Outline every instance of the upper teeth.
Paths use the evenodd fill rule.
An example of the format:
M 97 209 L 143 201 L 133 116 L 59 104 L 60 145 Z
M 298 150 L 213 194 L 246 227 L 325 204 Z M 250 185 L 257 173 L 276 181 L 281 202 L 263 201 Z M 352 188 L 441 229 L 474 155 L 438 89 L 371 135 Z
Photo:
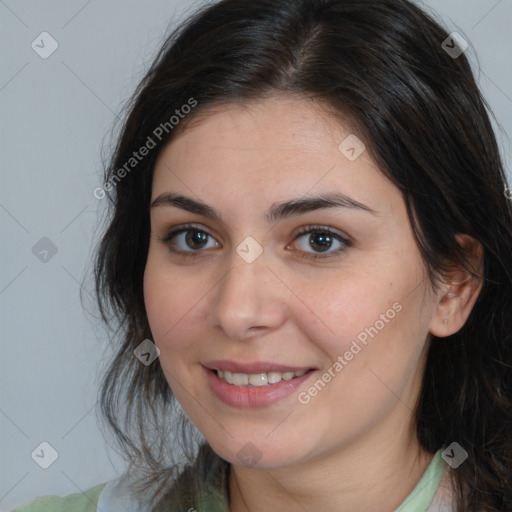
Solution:
M 282 379 L 287 380 L 304 375 L 306 370 L 295 372 L 275 372 L 252 374 L 234 373 L 227 371 L 217 370 L 218 377 L 233 385 L 242 386 L 263 386 L 280 382 Z

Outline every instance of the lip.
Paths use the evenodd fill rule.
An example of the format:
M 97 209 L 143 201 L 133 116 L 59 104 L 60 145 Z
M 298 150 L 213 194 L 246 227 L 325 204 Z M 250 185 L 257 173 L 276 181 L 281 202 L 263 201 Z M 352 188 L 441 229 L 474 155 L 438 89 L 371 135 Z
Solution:
M 243 363 L 226 360 L 216 360 L 203 363 L 203 366 L 211 370 L 229 371 L 235 373 L 253 374 L 275 372 L 295 372 L 306 371 L 316 369 L 308 366 L 291 366 L 270 362 L 265 362 Z
M 282 380 L 278 383 L 265 386 L 238 386 L 230 384 L 217 376 L 216 372 L 203 365 L 209 386 L 217 398 L 225 404 L 229 406 L 242 409 L 257 408 L 263 408 L 271 405 L 289 396 L 293 393 L 307 380 L 316 372 L 315 370 L 307 371 L 304 375 L 288 380 Z M 248 366 L 254 369 L 254 366 L 248 365 L 242 365 L 246 370 Z M 238 371 L 237 373 L 247 373 L 247 371 Z M 300 370 L 282 370 L 285 371 L 302 371 Z M 274 365 L 274 367 L 283 368 L 282 366 Z M 267 373 L 253 371 L 251 373 Z M 270 371 L 282 371 L 280 370 L 267 370 Z M 224 368 L 216 368 L 222 370 Z

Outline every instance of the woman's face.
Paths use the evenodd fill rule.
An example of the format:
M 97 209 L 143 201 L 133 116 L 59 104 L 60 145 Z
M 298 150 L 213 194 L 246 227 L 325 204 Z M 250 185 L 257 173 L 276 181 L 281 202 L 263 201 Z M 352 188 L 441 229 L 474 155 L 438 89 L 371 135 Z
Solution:
M 412 434 L 412 416 L 424 369 L 426 339 L 438 299 L 432 294 L 400 191 L 382 174 L 353 135 L 349 127 L 335 121 L 308 100 L 276 97 L 255 104 L 226 106 L 185 130 L 163 150 L 155 167 L 152 194 L 150 246 L 144 278 L 144 293 L 148 319 L 166 379 L 183 408 L 217 453 L 234 464 L 270 468 L 288 466 L 335 454 L 352 447 L 363 446 L 371 453 Z

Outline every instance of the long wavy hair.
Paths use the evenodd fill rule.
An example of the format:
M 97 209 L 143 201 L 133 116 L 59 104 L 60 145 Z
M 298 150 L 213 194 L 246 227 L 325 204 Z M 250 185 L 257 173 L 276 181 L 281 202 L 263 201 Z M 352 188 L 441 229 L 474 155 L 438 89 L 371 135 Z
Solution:
M 456 441 L 468 452 L 468 460 L 451 474 L 458 512 L 512 511 L 512 212 L 503 165 L 490 119 L 491 112 L 476 83 L 467 56 L 450 54 L 443 43 L 450 35 L 431 15 L 407 0 L 224 0 L 200 8 L 167 38 L 127 107 L 117 141 L 105 170 L 102 194 L 107 196 L 109 217 L 93 262 L 96 296 L 103 320 L 109 326 L 115 355 L 107 367 L 100 391 L 101 416 L 133 472 L 138 472 L 136 494 L 151 488 L 154 497 L 163 495 L 179 474 L 180 460 L 191 461 L 202 439 L 177 404 L 158 361 L 146 367 L 134 355 L 134 349 L 146 338 L 152 339 L 143 299 L 143 278 L 150 238 L 149 208 L 154 164 L 162 148 L 197 116 L 223 104 L 248 102 L 279 94 L 317 99 L 344 122 L 349 120 L 379 168 L 402 192 L 413 230 L 433 289 L 453 264 L 468 268 L 468 261 L 456 240 L 456 234 L 465 233 L 480 241 L 484 252 L 483 288 L 467 322 L 460 331 L 442 340 L 430 335 L 426 370 L 415 413 L 417 435 L 422 448 L 432 453 Z M 151 139 L 152 147 L 142 159 L 130 160 Z M 184 108 L 193 98 L 194 108 Z

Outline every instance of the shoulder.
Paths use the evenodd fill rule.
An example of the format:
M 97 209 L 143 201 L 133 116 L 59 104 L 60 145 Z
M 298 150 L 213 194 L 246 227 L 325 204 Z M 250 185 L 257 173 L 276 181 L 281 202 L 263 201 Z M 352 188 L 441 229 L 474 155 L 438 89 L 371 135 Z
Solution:
M 426 512 L 456 512 L 455 498 L 451 478 L 452 469 L 448 466 L 446 466 L 443 472 L 442 478 L 430 505 Z
M 54 495 L 41 496 L 27 503 L 16 508 L 11 512 L 96 512 L 99 495 L 107 483 L 102 483 L 81 493 L 77 493 L 62 497 Z
M 161 510 L 172 511 L 193 510 L 197 508 L 211 512 L 225 512 L 229 511 L 228 500 L 228 484 L 229 464 L 214 453 L 208 445 L 204 444 L 200 449 L 197 457 L 193 464 L 185 468 L 174 481 L 166 495 L 162 497 Z M 130 479 L 120 477 L 116 479 L 96 486 L 82 493 L 73 494 L 63 497 L 53 495 L 39 497 L 34 500 L 15 509 L 11 512 L 143 512 L 149 509 L 148 505 L 152 497 L 151 491 L 145 496 L 134 497 L 130 489 Z M 187 507 L 183 506 L 188 503 Z

